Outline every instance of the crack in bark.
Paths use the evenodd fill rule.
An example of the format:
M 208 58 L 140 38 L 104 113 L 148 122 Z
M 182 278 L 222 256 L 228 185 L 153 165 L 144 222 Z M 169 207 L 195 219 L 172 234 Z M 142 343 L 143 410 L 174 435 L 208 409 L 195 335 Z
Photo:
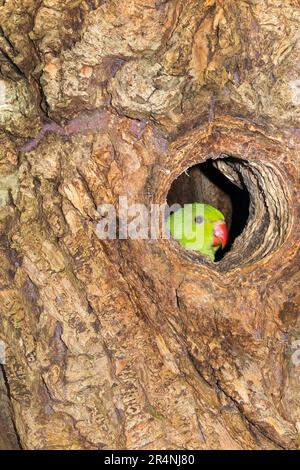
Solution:
M 226 397 L 235 407 L 239 413 L 242 418 L 248 423 L 249 428 L 250 432 L 252 427 L 260 434 L 265 438 L 278 447 L 283 450 L 287 448 L 283 446 L 281 442 L 274 438 L 269 436 L 265 430 L 259 425 L 249 418 L 242 408 L 239 402 L 230 395 L 222 386 L 220 381 L 217 377 L 215 369 L 209 364 L 208 366 L 211 371 L 214 378 L 214 383 L 209 382 L 203 375 L 200 365 L 197 359 L 193 356 L 191 352 L 187 351 L 190 359 L 197 373 L 202 380 L 209 386 L 216 389 Z M 253 436 L 257 439 L 255 435 Z
M 9 407 L 9 412 L 11 419 L 12 426 L 14 431 L 17 442 L 20 449 L 21 450 L 23 449 L 19 432 L 18 431 L 15 421 L 12 404 L 12 399 L 9 382 L 6 373 L 5 368 L 3 364 L 0 364 L 0 366 L 2 373 L 7 394 L 7 398 L 8 398 L 10 406 Z

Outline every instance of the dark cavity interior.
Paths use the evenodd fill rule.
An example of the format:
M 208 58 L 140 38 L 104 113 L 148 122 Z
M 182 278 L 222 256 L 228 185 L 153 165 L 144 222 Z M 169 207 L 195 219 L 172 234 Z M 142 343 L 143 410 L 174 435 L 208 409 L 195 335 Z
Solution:
M 219 250 L 216 257 L 216 261 L 220 261 L 228 251 L 230 251 L 235 240 L 245 229 L 249 215 L 250 200 L 249 193 L 241 177 L 232 181 L 225 176 L 222 171 L 222 166 L 233 167 L 239 163 L 239 159 L 229 157 L 215 160 L 210 159 L 203 163 L 195 165 L 189 168 L 176 179 L 172 184 L 167 197 L 167 202 L 169 206 L 173 204 L 179 204 L 182 206 L 189 203 L 200 202 L 212 205 L 221 211 L 224 215 L 229 228 L 229 242 L 227 246 L 224 250 Z

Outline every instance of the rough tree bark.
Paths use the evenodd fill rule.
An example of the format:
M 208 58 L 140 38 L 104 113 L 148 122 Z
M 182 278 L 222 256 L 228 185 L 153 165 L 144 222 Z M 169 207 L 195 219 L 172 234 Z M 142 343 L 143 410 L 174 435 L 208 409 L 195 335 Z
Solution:
M 7 350 L 0 388 L 1 411 L 0 444 L 5 448 L 46 449 L 297 449 L 300 430 L 299 359 L 294 361 L 300 339 L 299 252 L 300 217 L 299 184 L 300 116 L 300 0 L 48 0 L 0 0 L 0 202 L 1 243 L 0 262 L 0 334 Z M 188 168 L 211 157 L 225 176 L 246 186 L 251 199 L 248 223 L 224 258 L 215 264 L 166 240 L 99 240 L 96 234 L 99 203 L 117 204 L 119 196 L 126 195 L 129 202 L 164 203 L 173 181 Z M 235 165 L 226 156 L 237 157 Z

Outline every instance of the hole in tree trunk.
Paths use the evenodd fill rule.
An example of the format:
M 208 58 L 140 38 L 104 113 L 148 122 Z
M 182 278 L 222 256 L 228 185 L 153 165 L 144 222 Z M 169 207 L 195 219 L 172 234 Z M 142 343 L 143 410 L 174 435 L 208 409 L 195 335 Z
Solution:
M 242 181 L 237 181 L 238 185 L 229 180 L 217 167 L 217 160 L 210 159 L 203 163 L 195 165 L 179 176 L 173 183 L 168 194 L 167 201 L 169 205 L 176 204 L 184 205 L 195 202 L 199 202 L 212 205 L 223 213 L 229 229 L 229 240 L 225 250 L 219 250 L 216 254 L 216 261 L 220 261 L 226 252 L 230 251 L 234 241 L 243 231 L 248 221 L 250 200 L 249 193 L 246 187 Z M 227 158 L 223 161 L 234 165 L 234 159 Z
M 263 258 L 283 243 L 286 237 L 290 223 L 290 215 L 289 200 L 284 181 L 277 169 L 270 164 L 257 161 L 250 161 L 222 154 L 208 159 L 204 162 L 190 167 L 173 181 L 167 195 L 167 205 L 178 204 L 182 205 L 195 202 L 200 202 L 212 205 L 221 211 L 224 215 L 229 228 L 229 243 L 224 250 L 217 253 L 216 260 L 221 270 L 228 270 L 248 262 L 254 262 Z M 192 256 L 197 256 L 197 252 L 193 252 Z

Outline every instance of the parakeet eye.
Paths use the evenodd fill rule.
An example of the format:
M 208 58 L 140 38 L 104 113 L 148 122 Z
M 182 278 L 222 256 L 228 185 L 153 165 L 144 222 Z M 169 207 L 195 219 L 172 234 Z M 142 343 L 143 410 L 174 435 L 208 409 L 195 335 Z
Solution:
M 204 220 L 205 219 L 201 216 L 197 216 L 196 218 L 195 216 L 195 222 L 198 224 L 202 224 Z

